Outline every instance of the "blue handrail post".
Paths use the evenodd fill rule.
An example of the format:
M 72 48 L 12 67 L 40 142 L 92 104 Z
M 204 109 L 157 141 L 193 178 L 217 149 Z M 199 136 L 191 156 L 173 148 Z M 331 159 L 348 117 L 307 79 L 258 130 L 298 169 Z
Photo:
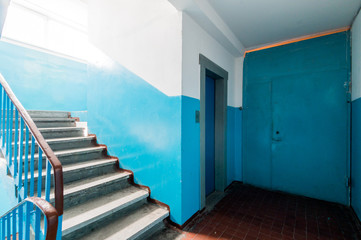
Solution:
M 35 171 L 34 164 L 34 160 L 35 144 L 35 140 L 33 136 L 31 138 L 31 154 L 30 171 L 30 195 L 31 197 L 34 196 L 34 169 Z
M 18 112 L 15 108 L 15 127 L 14 132 L 15 130 L 14 145 L 14 154 L 13 152 L 14 158 L 14 177 L 18 176 L 17 175 L 18 165 L 18 159 L 17 161 L 18 153 L 18 130 L 19 132 L 18 125 L 18 121 L 19 115 L 18 117 Z
M 19 217 L 18 232 L 18 239 L 23 239 L 23 205 L 20 205 L 18 210 L 19 212 Z
M 29 162 L 28 156 L 29 154 L 29 130 L 27 126 L 25 126 L 26 131 L 25 132 L 25 145 L 24 162 L 24 200 L 28 195 L 28 180 Z
M 20 146 L 19 153 L 19 158 L 18 183 L 18 200 L 19 202 L 23 200 L 21 196 L 21 191 L 23 188 L 22 180 L 23 168 L 23 152 L 24 146 L 23 142 L 24 138 L 24 122 L 22 118 L 20 120 L 20 130 L 19 128 L 20 136 L 19 142 Z
M 10 167 L 13 163 L 12 154 L 12 141 L 13 133 L 12 135 L 13 129 L 13 107 L 14 107 L 12 102 L 10 102 L 10 113 L 9 130 L 9 135 L 8 148 L 9 158 L 8 156 L 10 164 L 9 163 Z
M 5 123 L 6 115 L 6 94 L 4 93 L 3 97 L 2 114 L 2 148 L 6 147 L 5 146 L 5 131 L 6 127 Z
M 8 97 L 6 97 L 6 104 L 7 114 L 6 129 L 7 127 L 6 136 L 6 141 L 5 145 L 6 149 L 6 157 L 8 157 L 8 150 L 9 134 L 9 124 L 10 120 L 9 103 L 10 101 Z M 7 160 L 8 164 L 9 164 L 9 160 L 8 162 Z M 8 160 L 8 158 L 6 159 Z
M 62 223 L 63 215 L 62 215 L 58 217 L 58 227 L 57 236 L 56 240 L 61 240 L 62 238 Z

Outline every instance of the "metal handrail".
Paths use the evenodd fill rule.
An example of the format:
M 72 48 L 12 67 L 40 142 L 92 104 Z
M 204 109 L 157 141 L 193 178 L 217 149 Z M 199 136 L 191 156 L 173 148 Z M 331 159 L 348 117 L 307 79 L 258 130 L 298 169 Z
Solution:
M 57 236 L 58 222 L 58 214 L 56 210 L 50 203 L 45 200 L 41 198 L 35 197 L 30 197 L 25 199 L 11 210 L 4 214 L 0 218 L 0 236 L 1 240 L 8 239 L 6 240 L 15 239 L 26 239 L 30 238 L 30 228 L 32 227 L 30 218 L 25 217 L 31 214 L 31 211 L 34 211 L 34 207 L 35 205 L 35 211 L 40 210 L 43 214 L 46 221 L 44 226 L 45 240 L 55 240 Z M 40 231 L 40 214 L 36 214 L 39 229 Z M 40 234 L 40 232 L 35 231 L 36 236 Z M 24 209 L 26 211 L 24 219 L 23 213 Z M 33 205 L 28 205 L 32 203 Z M 17 218 L 19 220 L 16 222 Z M 17 235 L 17 237 L 13 236 Z
M 0 83 L 11 101 L 14 105 L 16 109 L 17 109 L 23 120 L 29 129 L 30 133 L 35 139 L 38 145 L 42 150 L 49 161 L 52 167 L 54 176 L 54 186 L 55 204 L 55 208 L 59 216 L 63 215 L 63 174 L 62 165 L 42 135 L 32 119 L 28 113 L 17 98 L 4 78 L 0 73 Z

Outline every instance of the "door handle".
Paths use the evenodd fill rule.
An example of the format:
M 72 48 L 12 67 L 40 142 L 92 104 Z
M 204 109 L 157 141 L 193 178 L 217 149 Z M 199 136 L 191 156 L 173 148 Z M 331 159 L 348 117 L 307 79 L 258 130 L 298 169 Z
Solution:
M 271 139 L 276 142 L 280 142 L 282 139 L 279 137 L 278 138 L 277 136 L 279 136 L 280 133 L 279 131 L 276 131 L 275 134 L 276 137 L 271 137 L 273 138 Z

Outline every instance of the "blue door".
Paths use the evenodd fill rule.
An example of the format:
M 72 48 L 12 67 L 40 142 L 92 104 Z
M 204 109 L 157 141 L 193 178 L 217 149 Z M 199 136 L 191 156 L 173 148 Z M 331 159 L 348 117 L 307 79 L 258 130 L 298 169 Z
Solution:
M 206 94 L 205 99 L 206 103 L 206 107 L 205 136 L 205 146 L 206 150 L 205 155 L 206 187 L 205 185 L 206 192 L 206 196 L 214 192 L 215 188 L 215 80 L 209 77 L 206 77 Z
M 282 191 L 328 201 L 345 204 L 349 204 L 349 189 L 348 185 L 349 169 L 349 148 L 350 118 L 347 88 L 350 70 L 349 35 L 345 32 L 251 53 L 247 54 L 244 63 L 244 81 L 243 86 L 244 100 L 243 123 L 243 182 L 265 188 Z
M 344 86 L 344 81 L 347 77 L 347 71 L 318 72 L 277 78 L 272 80 L 272 117 L 273 121 L 271 166 L 272 172 L 272 188 L 296 194 L 339 203 L 348 204 L 347 172 L 348 136 L 348 113 L 346 92 Z

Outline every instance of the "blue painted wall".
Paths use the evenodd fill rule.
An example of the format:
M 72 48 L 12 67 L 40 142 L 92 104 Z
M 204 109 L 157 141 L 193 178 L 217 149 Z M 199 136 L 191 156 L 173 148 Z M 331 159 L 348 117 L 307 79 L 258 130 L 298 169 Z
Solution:
M 200 124 L 195 122 L 195 112 L 200 110 L 200 100 L 186 96 L 182 96 L 182 119 L 181 117 L 182 124 L 181 141 L 182 145 L 181 149 L 182 155 L 182 167 L 181 171 L 182 175 L 182 218 L 180 224 L 182 224 L 200 209 Z
M 344 86 L 350 79 L 350 32 L 343 32 L 326 36 L 268 49 L 247 54 L 244 63 L 244 139 L 244 182 L 254 185 L 344 204 L 349 204 L 349 195 L 345 180 L 349 175 L 349 143 L 349 109 L 347 91 Z
M 20 101 L 26 109 L 37 110 L 55 110 L 78 111 L 87 111 L 87 64 L 71 60 L 61 57 L 5 42 L 0 41 L 0 72 L 4 77 Z

